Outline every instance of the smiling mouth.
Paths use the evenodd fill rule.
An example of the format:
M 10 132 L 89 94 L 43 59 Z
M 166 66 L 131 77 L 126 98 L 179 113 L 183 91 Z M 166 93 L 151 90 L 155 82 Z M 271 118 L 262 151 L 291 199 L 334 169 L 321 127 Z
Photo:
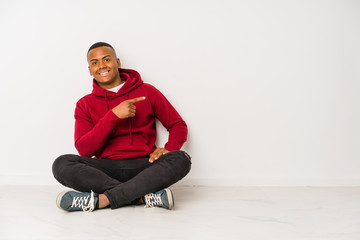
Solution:
M 108 76 L 110 71 L 111 70 L 104 72 L 100 72 L 99 75 L 102 76 Z

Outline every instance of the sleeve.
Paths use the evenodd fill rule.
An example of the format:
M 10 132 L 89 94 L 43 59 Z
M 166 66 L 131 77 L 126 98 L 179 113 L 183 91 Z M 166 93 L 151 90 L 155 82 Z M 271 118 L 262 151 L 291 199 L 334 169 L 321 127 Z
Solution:
M 187 126 L 185 122 L 176 110 L 160 91 L 155 88 L 151 86 L 152 88 L 152 94 L 150 100 L 155 116 L 162 124 L 166 128 L 169 133 L 169 137 L 167 142 L 164 147 L 169 151 L 180 150 L 183 145 L 186 141 L 188 132 Z
M 91 157 L 100 152 L 105 143 L 114 127 L 117 123 L 119 119 L 114 113 L 110 110 L 94 125 L 89 113 L 84 105 L 78 102 L 76 106 L 75 113 L 75 146 L 81 156 Z

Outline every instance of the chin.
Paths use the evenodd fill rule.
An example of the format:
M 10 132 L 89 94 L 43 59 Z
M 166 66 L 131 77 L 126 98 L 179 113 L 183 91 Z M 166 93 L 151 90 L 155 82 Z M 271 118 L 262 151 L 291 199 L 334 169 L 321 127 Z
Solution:
M 109 80 L 104 80 L 106 81 L 102 80 L 99 80 L 95 79 L 97 82 L 103 85 L 109 85 L 113 83 L 115 81 Z

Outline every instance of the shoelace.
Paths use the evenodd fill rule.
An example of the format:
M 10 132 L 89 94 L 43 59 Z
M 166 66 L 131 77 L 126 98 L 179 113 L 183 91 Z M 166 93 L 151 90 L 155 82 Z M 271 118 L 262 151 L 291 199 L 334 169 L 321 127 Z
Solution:
M 161 199 L 161 194 L 157 194 L 151 193 L 146 195 L 145 196 L 145 201 L 146 203 L 145 208 L 151 208 L 155 206 L 162 205 L 163 205 L 163 203 Z
M 86 205 L 89 198 L 89 196 L 85 197 L 74 197 L 73 200 L 71 208 L 72 207 L 80 207 L 82 208 L 84 212 L 92 212 L 94 210 L 95 206 L 94 201 L 95 203 L 94 194 L 92 190 L 89 202 L 87 206 L 84 205 Z

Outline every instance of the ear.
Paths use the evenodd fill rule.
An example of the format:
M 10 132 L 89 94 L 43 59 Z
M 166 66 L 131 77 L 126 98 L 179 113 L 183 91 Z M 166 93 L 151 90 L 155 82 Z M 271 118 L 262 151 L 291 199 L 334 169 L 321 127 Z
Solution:
M 91 71 L 90 66 L 88 66 L 89 72 L 92 77 L 93 75 Z
M 118 65 L 118 68 L 121 68 L 121 63 L 119 58 L 117 58 L 116 61 Z

